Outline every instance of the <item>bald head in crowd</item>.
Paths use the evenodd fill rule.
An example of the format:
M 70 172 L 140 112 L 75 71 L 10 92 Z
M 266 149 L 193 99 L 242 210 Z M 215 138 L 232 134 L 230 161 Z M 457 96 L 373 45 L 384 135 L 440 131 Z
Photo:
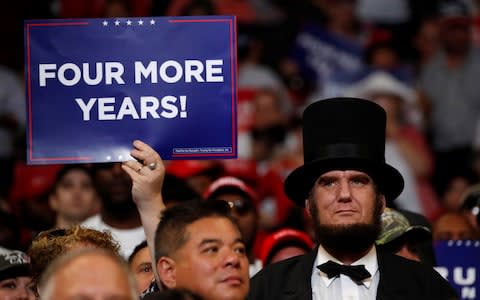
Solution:
M 72 251 L 56 259 L 46 270 L 40 279 L 39 288 L 40 299 L 45 300 L 67 300 L 72 299 L 95 300 L 105 300 L 109 299 L 124 300 L 136 300 L 137 296 L 135 280 L 124 261 L 117 255 L 107 251 L 98 249 L 83 249 Z

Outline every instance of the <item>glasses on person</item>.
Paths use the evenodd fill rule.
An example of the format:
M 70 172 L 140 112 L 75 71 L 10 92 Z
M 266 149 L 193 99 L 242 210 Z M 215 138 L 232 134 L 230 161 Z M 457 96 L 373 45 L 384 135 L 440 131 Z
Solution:
M 252 210 L 252 206 L 250 202 L 244 199 L 239 198 L 234 200 L 217 199 L 217 201 L 222 201 L 228 204 L 230 210 L 241 216 L 245 215 Z

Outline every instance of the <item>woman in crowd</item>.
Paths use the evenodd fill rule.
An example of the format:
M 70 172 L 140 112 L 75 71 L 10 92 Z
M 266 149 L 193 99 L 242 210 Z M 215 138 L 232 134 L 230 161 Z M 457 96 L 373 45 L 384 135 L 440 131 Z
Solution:
M 30 259 L 24 252 L 11 250 L 0 247 L 0 300 L 36 300 L 34 285 L 32 281 Z

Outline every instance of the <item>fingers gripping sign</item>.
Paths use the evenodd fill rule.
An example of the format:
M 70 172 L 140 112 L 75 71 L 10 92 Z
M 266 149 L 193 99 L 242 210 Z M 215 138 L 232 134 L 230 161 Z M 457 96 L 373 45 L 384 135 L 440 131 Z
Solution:
M 165 168 L 162 160 L 158 153 L 147 144 L 139 140 L 135 140 L 133 143 L 133 148 L 129 154 L 137 160 L 130 160 L 123 163 L 122 168 L 128 173 L 132 180 L 132 192 L 133 198 L 136 204 L 141 206 L 147 204 L 146 202 L 153 198 L 158 197 L 161 193 L 165 172 Z

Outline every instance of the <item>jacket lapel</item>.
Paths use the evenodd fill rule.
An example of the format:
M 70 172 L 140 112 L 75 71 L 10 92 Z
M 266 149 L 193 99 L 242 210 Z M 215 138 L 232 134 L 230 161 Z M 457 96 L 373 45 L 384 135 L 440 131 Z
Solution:
M 408 299 L 404 297 L 407 296 L 408 292 L 406 284 L 402 282 L 402 278 L 406 278 L 402 271 L 401 272 L 402 268 L 398 268 L 398 262 L 391 258 L 390 254 L 379 251 L 377 247 L 377 254 L 380 276 L 376 299 L 379 300 L 383 300 Z
M 285 299 L 291 299 L 312 300 L 312 296 L 311 277 L 313 265 L 316 257 L 318 248 L 315 249 L 306 254 L 299 258 L 299 261 L 292 270 L 287 270 L 291 279 L 292 280 L 287 281 L 284 289 L 284 293 Z

